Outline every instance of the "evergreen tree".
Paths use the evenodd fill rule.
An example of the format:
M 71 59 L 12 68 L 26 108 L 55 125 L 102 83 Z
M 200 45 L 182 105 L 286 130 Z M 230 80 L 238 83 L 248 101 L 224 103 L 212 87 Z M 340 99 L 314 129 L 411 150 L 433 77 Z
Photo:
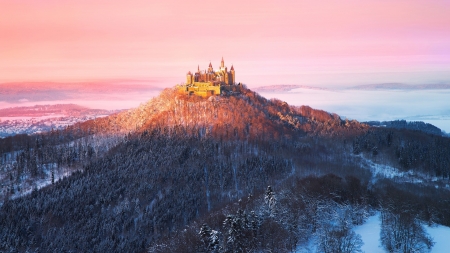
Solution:
M 215 252 L 220 252 L 220 247 L 219 240 L 218 231 L 212 230 L 206 223 L 202 225 L 202 226 L 199 233 L 201 240 L 203 244 L 201 251 L 214 253 Z
M 275 215 L 275 211 L 276 199 L 275 194 L 272 189 L 271 186 L 268 186 L 265 195 L 265 202 L 268 208 L 268 210 L 267 208 L 270 217 L 272 217 Z
M 244 252 L 245 244 L 244 240 L 246 227 L 245 220 L 245 214 L 240 208 L 237 215 L 228 215 L 223 223 L 225 228 L 227 232 L 227 248 L 226 252 Z

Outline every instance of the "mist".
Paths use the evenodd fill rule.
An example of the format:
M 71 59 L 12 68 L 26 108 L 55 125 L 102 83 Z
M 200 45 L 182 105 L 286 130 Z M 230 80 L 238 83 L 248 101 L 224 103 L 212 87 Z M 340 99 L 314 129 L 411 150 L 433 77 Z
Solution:
M 348 89 L 336 90 L 323 90 L 300 88 L 285 92 L 269 91 L 261 91 L 260 94 L 267 98 L 276 98 L 285 101 L 291 105 L 306 105 L 340 115 L 343 118 L 354 119 L 360 121 L 369 121 L 374 120 L 385 121 L 403 119 L 410 121 L 422 121 L 433 124 L 446 132 L 450 132 L 450 108 L 449 106 L 450 90 L 357 90 Z

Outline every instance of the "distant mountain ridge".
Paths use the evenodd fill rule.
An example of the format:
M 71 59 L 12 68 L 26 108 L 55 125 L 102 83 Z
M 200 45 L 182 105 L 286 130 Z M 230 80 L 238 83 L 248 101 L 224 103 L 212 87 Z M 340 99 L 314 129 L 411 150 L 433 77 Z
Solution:
M 312 86 L 300 85 L 267 85 L 269 86 L 265 86 L 255 87 L 254 90 L 258 92 L 288 92 L 294 89 L 300 89 L 319 90 L 330 90 L 326 88 Z
M 400 83 L 384 83 L 380 84 L 376 84 L 360 85 L 351 87 L 348 89 L 369 90 L 427 90 L 446 89 L 450 89 L 450 84 L 430 84 L 416 85 L 412 85 Z
M 77 116 L 85 114 L 87 112 L 91 113 L 96 112 L 99 114 L 108 112 L 108 110 L 97 109 L 93 109 L 78 105 L 74 104 L 57 104 L 55 105 L 40 105 L 20 107 L 13 107 L 0 109 L 0 117 L 38 117 L 56 115 L 54 114 L 69 116 L 67 115 Z
M 102 117 L 121 111 L 119 110 L 92 109 L 74 104 L 58 104 L 56 105 L 38 105 L 27 107 L 15 107 L 0 109 L 0 138 L 11 136 L 18 134 L 32 134 L 65 128 L 78 122 L 82 122 L 100 117 Z
M 60 101 L 70 99 L 75 99 L 82 100 L 88 98 L 96 99 L 103 98 L 110 96 L 117 97 L 117 94 L 121 95 L 139 93 L 159 92 L 162 88 L 157 85 L 152 80 L 146 81 L 120 80 L 112 80 L 110 81 L 104 81 L 82 82 L 73 83 L 53 82 L 22 82 L 0 83 L 0 101 L 10 103 L 17 103 L 43 101 L 52 101 L 56 100 Z
M 431 134 L 440 135 L 445 135 L 440 128 L 437 127 L 429 123 L 427 123 L 420 121 L 412 121 L 408 122 L 405 120 L 397 120 L 393 121 L 374 121 L 362 122 L 370 126 L 381 127 L 394 128 L 399 129 L 403 129 L 416 130 Z
M 342 89 L 353 90 L 431 90 L 450 89 L 450 84 L 431 84 L 413 85 L 401 83 L 383 83 L 379 84 L 375 84 L 359 85 L 346 88 L 336 88 L 336 90 Z M 320 91 L 332 91 L 333 89 L 321 87 L 304 85 L 286 85 L 280 84 L 282 85 L 271 85 L 256 87 L 252 89 L 258 92 L 289 92 L 295 89 L 322 90 Z

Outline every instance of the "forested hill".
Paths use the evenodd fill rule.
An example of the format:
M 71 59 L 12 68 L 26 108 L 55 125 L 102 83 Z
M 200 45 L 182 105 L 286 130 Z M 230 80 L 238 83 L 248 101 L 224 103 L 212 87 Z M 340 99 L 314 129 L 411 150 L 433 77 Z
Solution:
M 206 99 L 195 96 L 188 96 L 180 93 L 175 89 L 166 89 L 157 97 L 135 109 L 100 119 L 73 126 L 72 128 L 98 132 L 140 132 L 155 128 L 163 128 L 176 131 L 183 129 L 187 131 L 195 129 L 197 133 L 185 132 L 189 135 L 195 134 L 217 136 L 224 138 L 236 138 L 240 139 L 265 138 L 269 139 L 275 137 L 310 134 L 323 135 L 341 135 L 358 132 L 368 127 L 355 121 L 342 121 L 338 115 L 319 110 L 313 109 L 308 106 L 290 106 L 286 103 L 276 99 L 268 100 L 256 93 L 242 86 L 236 86 L 233 93 L 223 96 L 213 96 Z
M 416 130 L 431 134 L 440 135 L 446 136 L 445 135 L 441 129 L 429 123 L 427 123 L 420 121 L 407 122 L 406 120 L 396 120 L 394 121 L 375 121 L 363 122 L 366 124 L 371 126 L 382 127 L 401 129 L 405 129 Z
M 337 115 L 303 106 L 291 106 L 279 100 L 268 100 L 240 85 L 232 93 L 218 97 L 203 98 L 181 94 L 174 89 L 166 89 L 157 97 L 135 109 L 71 126 L 64 130 L 31 136 L 18 136 L 1 140 L 2 188 L 3 204 L 0 208 L 0 251 L 29 252 L 290 252 L 316 241 L 317 252 L 331 252 L 339 245 L 348 245 L 357 249 L 362 244 L 351 227 L 363 223 L 370 214 L 377 210 L 383 213 L 385 237 L 382 242 L 387 247 L 429 248 L 433 245 L 420 228 L 422 221 L 450 225 L 450 203 L 442 200 L 450 198 L 444 180 L 448 180 L 449 146 L 448 139 L 416 132 L 373 128 L 355 121 L 343 121 Z M 423 176 L 421 185 L 415 177 L 408 181 L 374 174 L 375 166 L 387 166 L 397 173 L 409 170 L 411 176 Z M 419 232 L 399 238 L 389 235 L 396 228 Z M 47 180 L 48 185 L 40 189 L 35 183 Z M 24 194 L 27 184 L 34 189 L 28 194 Z M 427 180 L 438 175 L 439 179 Z

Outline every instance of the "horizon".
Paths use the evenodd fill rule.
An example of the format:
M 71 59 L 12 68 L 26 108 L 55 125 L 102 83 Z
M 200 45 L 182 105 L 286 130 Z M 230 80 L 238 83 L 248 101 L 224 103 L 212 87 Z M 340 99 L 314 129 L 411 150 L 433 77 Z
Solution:
M 1 49 L 0 68 L 0 90 L 7 84 L 29 83 L 30 87 L 12 96 L 0 95 L 0 107 L 61 103 L 74 103 L 100 109 L 124 109 L 135 107 L 156 95 L 160 89 L 183 83 L 187 72 L 206 68 L 210 62 L 216 70 L 223 56 L 226 66 L 235 65 L 237 82 L 245 83 L 250 89 L 270 85 L 299 85 L 337 90 L 362 85 L 395 84 L 418 85 L 450 85 L 450 2 L 417 0 L 396 2 L 372 0 L 362 2 L 355 0 L 345 2 L 287 1 L 276 3 L 271 1 L 247 2 L 242 3 L 235 0 L 223 2 L 208 2 L 198 1 L 183 3 L 172 1 L 157 3 L 142 0 L 128 1 L 80 1 L 30 0 L 0 2 L 4 14 L 0 18 Z M 390 94 L 383 96 L 392 98 L 382 107 L 375 104 L 364 112 L 376 120 L 388 120 L 373 112 L 393 106 L 398 109 L 397 119 L 407 118 L 411 120 L 436 118 L 445 119 L 439 127 L 450 133 L 450 113 L 443 109 L 439 94 L 428 97 L 429 92 L 408 101 L 408 95 L 402 95 L 402 105 Z M 361 120 L 361 105 L 341 100 L 337 94 L 324 92 L 304 98 L 298 93 L 278 96 L 286 96 L 292 105 L 305 104 L 320 109 Z M 418 105 L 429 110 L 419 115 L 404 109 L 411 104 Z M 111 83 L 137 88 L 133 90 L 117 90 L 107 85 Z M 81 89 L 61 92 L 64 87 L 68 89 L 80 84 L 91 84 Z M 40 90 L 43 84 L 46 88 L 37 97 L 33 91 Z M 360 111 L 357 116 L 350 110 L 352 106 Z M 373 99 L 366 94 L 368 102 Z M 274 97 L 266 92 L 265 97 Z
M 276 98 L 285 101 L 292 106 L 306 105 L 316 109 L 338 114 L 343 119 L 355 119 L 361 122 L 368 121 L 389 121 L 396 120 L 421 121 L 435 125 L 445 132 L 450 134 L 450 111 L 446 106 L 450 91 L 447 84 L 445 89 L 412 89 L 399 84 L 398 89 L 394 83 L 394 89 L 379 88 L 375 85 L 369 86 L 369 90 L 364 87 L 357 87 L 337 89 L 328 89 L 312 86 L 290 85 L 288 89 L 284 86 L 273 85 L 269 86 L 248 87 L 268 99 Z M 133 81 L 120 80 L 115 82 L 80 82 L 67 84 L 63 83 L 47 83 L 43 82 L 30 87 L 27 82 L 21 83 L 2 84 L 6 88 L 0 94 L 0 109 L 23 106 L 66 104 L 75 104 L 94 109 L 119 110 L 135 108 L 160 94 L 165 87 L 159 86 L 157 82 Z M 23 85 L 27 92 L 20 92 Z

